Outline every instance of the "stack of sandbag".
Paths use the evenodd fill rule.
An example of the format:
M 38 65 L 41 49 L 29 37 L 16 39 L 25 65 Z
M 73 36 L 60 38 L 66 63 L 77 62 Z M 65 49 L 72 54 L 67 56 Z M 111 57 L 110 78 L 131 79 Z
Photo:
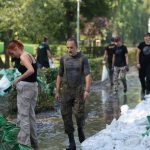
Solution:
M 146 100 L 141 102 L 133 109 L 129 109 L 127 105 L 122 106 L 121 109 L 121 115 L 118 120 L 114 119 L 111 123 L 110 125 L 106 125 L 106 129 L 105 129 L 101 131 L 100 132 L 84 141 L 81 146 L 83 150 L 132 150 L 148 150 L 150 147 L 150 140 L 149 131 L 150 125 L 149 121 L 150 109 L 150 95 L 148 96 L 147 94 L 146 98 L 145 96 Z
M 20 128 L 16 126 L 16 124 L 12 122 L 6 120 L 2 114 L 0 114 L 0 150 L 31 150 L 31 148 L 18 143 L 17 142 L 17 136 L 19 132 Z

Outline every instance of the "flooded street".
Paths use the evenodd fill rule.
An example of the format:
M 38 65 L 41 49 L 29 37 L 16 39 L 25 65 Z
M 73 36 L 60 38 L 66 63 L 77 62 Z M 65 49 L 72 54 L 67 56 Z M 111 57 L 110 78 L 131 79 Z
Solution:
M 120 114 L 120 106 L 126 104 L 131 108 L 135 107 L 136 104 L 140 102 L 140 85 L 136 68 L 132 67 L 127 75 L 128 93 L 127 91 L 126 96 L 123 92 L 123 88 L 121 83 L 121 81 L 119 86 L 120 90 L 118 94 L 119 95 L 113 95 L 112 89 L 109 84 L 108 82 L 104 83 L 99 82 L 101 81 L 93 82 L 91 89 L 91 93 L 90 97 L 86 103 L 86 119 L 85 132 L 86 138 L 87 138 L 95 134 L 106 127 L 106 124 L 109 124 L 112 120 L 114 118 L 118 118 Z M 61 150 L 65 149 L 66 145 L 68 145 L 68 141 L 67 136 L 64 132 L 63 128 L 63 124 L 60 113 L 59 106 L 56 106 L 56 110 L 53 112 L 46 112 L 38 114 L 37 115 L 38 134 L 40 147 L 40 150 Z M 75 131 L 75 138 L 77 145 L 77 150 L 80 150 L 80 145 L 78 141 L 77 131 Z M 76 130 L 76 125 L 75 128 Z

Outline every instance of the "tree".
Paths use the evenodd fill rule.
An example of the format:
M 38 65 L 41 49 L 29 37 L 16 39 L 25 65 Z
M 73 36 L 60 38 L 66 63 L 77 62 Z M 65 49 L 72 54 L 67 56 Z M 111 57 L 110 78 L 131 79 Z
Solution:
M 111 28 L 113 31 L 117 31 L 124 41 L 130 44 L 134 44 L 138 42 L 139 40 L 143 40 L 143 35 L 146 31 L 147 33 L 147 23 L 150 12 L 148 11 L 149 9 L 150 3 L 146 0 L 131 0 L 130 2 L 122 0 L 118 0 L 118 4 L 117 2 L 112 12 L 111 23 Z
M 5 60 L 5 67 L 8 67 L 9 65 L 9 58 L 6 52 L 6 48 L 8 43 L 12 38 L 15 31 L 19 30 L 24 27 L 22 23 L 21 22 L 23 19 L 23 15 L 25 11 L 26 5 L 29 1 L 30 0 L 26 0 L 25 2 L 22 0 L 10 0 L 4 1 L 6 0 L 0 0 L 0 15 L 1 13 L 0 20 L 1 24 L 0 25 L 0 31 L 1 35 L 0 37 L 4 42 L 4 46 Z

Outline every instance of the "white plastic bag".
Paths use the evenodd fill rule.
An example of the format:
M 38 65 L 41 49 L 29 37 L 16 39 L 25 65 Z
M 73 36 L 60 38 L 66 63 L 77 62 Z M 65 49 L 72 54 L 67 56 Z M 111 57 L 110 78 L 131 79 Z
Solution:
M 1 78 L 0 83 L 0 92 L 2 92 L 9 88 L 11 85 L 11 83 L 5 75 Z
M 56 67 L 52 59 L 49 59 L 49 64 L 50 68 L 56 68 Z
M 102 82 L 108 79 L 108 71 L 105 64 L 103 64 L 102 72 L 102 76 L 101 80 Z

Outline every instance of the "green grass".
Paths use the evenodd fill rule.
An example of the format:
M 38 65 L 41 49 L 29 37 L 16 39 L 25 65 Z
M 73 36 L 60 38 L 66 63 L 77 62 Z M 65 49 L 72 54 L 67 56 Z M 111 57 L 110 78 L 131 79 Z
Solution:
M 34 55 L 36 54 L 36 52 L 37 44 L 25 44 L 27 43 L 24 44 L 25 48 L 24 47 L 25 51 L 26 51 Z M 3 54 L 4 46 L 3 42 L 0 42 L 0 54 Z
M 3 52 L 4 46 L 3 42 L 0 42 L 0 54 L 4 53 Z

